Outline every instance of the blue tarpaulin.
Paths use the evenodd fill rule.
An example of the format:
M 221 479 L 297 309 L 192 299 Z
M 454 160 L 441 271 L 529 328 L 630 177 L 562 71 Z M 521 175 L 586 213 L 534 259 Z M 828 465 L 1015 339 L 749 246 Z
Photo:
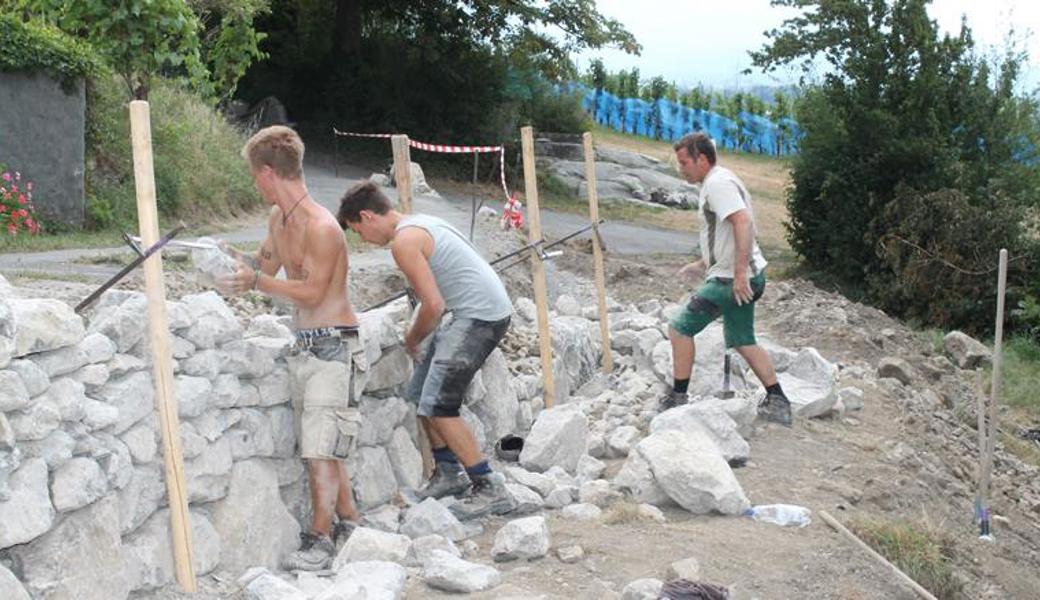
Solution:
M 787 118 L 775 123 L 762 116 L 742 112 L 738 121 L 711 111 L 690 108 L 666 99 L 660 99 L 652 103 L 638 98 L 619 98 L 604 90 L 588 90 L 585 95 L 583 103 L 585 109 L 597 123 L 624 132 L 671 141 L 677 140 L 687 133 L 703 131 L 712 137 L 720 148 L 775 155 L 789 155 L 797 152 L 797 142 L 800 132 L 796 122 Z

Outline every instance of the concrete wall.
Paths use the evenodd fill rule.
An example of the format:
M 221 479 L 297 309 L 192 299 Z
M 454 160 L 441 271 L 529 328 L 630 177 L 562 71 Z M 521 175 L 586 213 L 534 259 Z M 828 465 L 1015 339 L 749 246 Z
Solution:
M 41 216 L 50 220 L 57 220 L 80 227 L 84 219 L 85 92 L 83 82 L 77 82 L 71 94 L 66 93 L 59 83 L 43 75 L 0 72 L 0 162 L 15 170 L 34 183 L 34 203 Z

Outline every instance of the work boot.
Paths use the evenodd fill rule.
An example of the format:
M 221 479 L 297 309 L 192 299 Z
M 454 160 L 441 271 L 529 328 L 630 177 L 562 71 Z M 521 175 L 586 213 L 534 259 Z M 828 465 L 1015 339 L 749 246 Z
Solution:
M 673 390 L 665 394 L 659 401 L 659 409 L 661 412 L 678 406 L 686 404 L 688 400 L 688 396 L 687 392 L 676 392 Z
M 357 523 L 353 521 L 345 519 L 341 519 L 333 526 L 332 539 L 337 552 L 341 549 L 357 527 Z
M 420 501 L 429 498 L 439 498 L 450 495 L 457 495 L 467 491 L 470 487 L 471 483 L 461 463 L 437 462 L 432 476 L 427 485 L 415 493 Z
M 331 538 L 325 535 L 318 535 L 308 532 L 300 532 L 301 543 L 300 548 L 287 556 L 283 562 L 283 568 L 288 571 L 317 571 L 327 569 L 331 567 L 335 552 L 335 546 Z
M 758 414 L 768 421 L 791 427 L 792 423 L 792 419 L 791 406 L 789 400 L 784 395 L 773 393 L 769 393 L 766 397 L 764 402 L 758 407 Z
M 499 515 L 508 513 L 516 508 L 516 502 L 505 486 L 504 477 L 499 473 L 491 473 L 481 476 L 474 476 L 472 486 L 468 494 L 460 498 L 459 501 L 448 507 L 458 520 L 470 520 L 480 518 L 489 514 Z

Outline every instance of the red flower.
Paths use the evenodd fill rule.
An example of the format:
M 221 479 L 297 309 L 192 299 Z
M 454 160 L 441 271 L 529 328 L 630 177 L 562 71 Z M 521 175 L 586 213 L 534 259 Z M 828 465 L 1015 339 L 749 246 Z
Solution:
M 19 210 L 19 216 L 23 218 L 28 216 L 28 211 L 24 208 Z
M 24 194 L 20 194 L 18 199 L 19 203 L 24 205 L 27 202 L 26 197 Z
M 17 233 L 17 229 L 14 223 L 12 223 L 8 225 L 8 232 L 12 235 L 16 235 Z

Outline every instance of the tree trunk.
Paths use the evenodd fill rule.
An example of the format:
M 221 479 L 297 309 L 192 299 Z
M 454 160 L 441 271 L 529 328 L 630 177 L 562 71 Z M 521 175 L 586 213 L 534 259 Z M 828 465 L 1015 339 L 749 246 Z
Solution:
M 361 6 L 362 0 L 336 0 L 335 17 L 335 22 L 333 30 L 334 41 L 333 46 L 339 55 L 352 55 L 357 54 L 360 48 L 362 17 Z

